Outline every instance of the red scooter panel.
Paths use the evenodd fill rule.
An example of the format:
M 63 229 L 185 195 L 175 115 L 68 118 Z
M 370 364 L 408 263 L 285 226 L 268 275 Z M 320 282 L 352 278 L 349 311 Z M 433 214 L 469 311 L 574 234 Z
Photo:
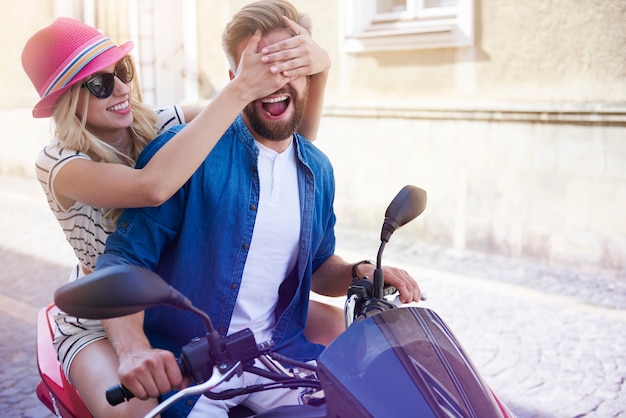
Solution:
M 52 304 L 39 310 L 37 329 L 37 360 L 39 372 L 42 380 L 37 386 L 36 391 L 39 400 L 49 409 L 58 416 L 65 418 L 90 418 L 91 414 L 82 401 L 76 390 L 67 379 L 62 369 L 53 346 L 54 324 L 54 314 L 59 311 L 56 305 Z

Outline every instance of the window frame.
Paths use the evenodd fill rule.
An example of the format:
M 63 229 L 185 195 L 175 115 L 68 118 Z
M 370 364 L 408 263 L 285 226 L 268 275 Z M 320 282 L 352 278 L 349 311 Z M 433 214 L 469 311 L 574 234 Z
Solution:
M 344 6 L 344 20 L 345 27 L 343 39 L 344 48 L 347 52 L 352 53 L 375 51 L 391 51 L 436 48 L 446 48 L 470 46 L 474 40 L 474 7 L 473 0 L 459 0 L 456 7 L 423 8 L 424 0 L 406 0 L 406 7 L 404 11 L 384 13 L 377 13 L 377 0 L 343 0 Z

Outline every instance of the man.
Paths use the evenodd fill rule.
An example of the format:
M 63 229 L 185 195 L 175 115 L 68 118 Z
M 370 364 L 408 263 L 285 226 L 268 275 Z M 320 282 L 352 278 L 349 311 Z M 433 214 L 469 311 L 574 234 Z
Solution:
M 216 329 L 223 337 L 247 327 L 254 332 L 257 342 L 272 339 L 277 352 L 299 360 L 315 360 L 324 347 L 308 342 L 303 333 L 311 290 L 330 296 L 345 295 L 352 278 L 353 265 L 335 255 L 334 177 L 332 167 L 326 156 L 296 132 L 306 103 L 309 84 L 309 77 L 297 77 L 270 96 L 250 103 L 222 137 L 204 163 L 180 191 L 160 207 L 127 210 L 119 221 L 117 231 L 108 239 L 105 254 L 98 259 L 98 268 L 126 262 L 152 269 L 210 315 Z M 120 360 L 120 381 L 139 398 L 155 397 L 181 385 L 182 379 L 173 355 L 193 337 L 205 335 L 204 324 L 184 312 L 166 308 L 158 308 L 141 314 L 105 321 L 105 328 Z M 247 40 L 259 29 L 263 34 L 259 48 L 295 35 L 283 15 L 310 31 L 305 16 L 301 15 L 288 2 L 267 0 L 247 5 L 235 15 L 224 32 L 224 44 L 233 74 Z M 283 404 L 297 404 L 298 390 L 271 390 L 223 402 L 211 401 L 204 397 L 194 405 L 182 405 L 180 415 L 226 416 L 229 407 L 241 403 L 258 412 Z M 400 289 L 403 302 L 419 301 L 420 292 L 416 282 L 403 270 L 385 267 L 385 276 L 388 283 Z M 138 166 L 144 165 L 162 144 L 177 132 L 176 128 L 151 142 L 138 161 Z M 253 378 L 245 375 L 228 383 L 235 386 L 256 382 Z M 360 263 L 356 269 L 360 276 L 370 274 L 374 267 Z

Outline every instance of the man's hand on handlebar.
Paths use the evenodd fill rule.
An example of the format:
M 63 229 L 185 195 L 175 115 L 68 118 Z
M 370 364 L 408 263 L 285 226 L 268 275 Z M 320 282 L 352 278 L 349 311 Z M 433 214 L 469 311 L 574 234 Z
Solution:
M 412 278 L 409 273 L 402 269 L 396 267 L 384 266 L 383 265 L 384 281 L 385 286 L 393 286 L 399 291 L 399 299 L 401 303 L 419 302 L 422 298 L 422 293 L 416 280 Z M 359 270 L 362 274 L 358 277 L 366 276 L 370 278 L 374 277 L 374 266 L 369 264 L 363 264 L 359 266 Z
M 400 298 L 400 302 L 403 303 L 419 302 L 422 298 L 422 294 L 417 281 L 410 276 L 409 273 L 404 270 L 395 267 L 383 266 L 384 277 L 385 285 L 390 285 L 395 287 L 399 292 Z
M 144 400 L 151 398 L 155 398 L 162 394 L 167 393 L 175 389 L 180 389 L 189 383 L 184 381 L 181 372 L 175 357 L 171 351 L 150 348 L 136 351 L 127 355 L 120 356 L 120 365 L 118 371 L 120 378 L 120 382 L 139 399 Z

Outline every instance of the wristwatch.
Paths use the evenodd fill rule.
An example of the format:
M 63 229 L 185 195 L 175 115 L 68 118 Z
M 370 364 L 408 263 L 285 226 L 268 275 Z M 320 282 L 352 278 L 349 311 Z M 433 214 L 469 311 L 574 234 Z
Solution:
M 360 280 L 364 278 L 366 279 L 369 277 L 365 276 L 363 278 L 359 278 L 357 275 L 357 267 L 362 264 L 368 264 L 375 265 L 374 261 L 370 260 L 363 260 L 353 264 L 352 269 L 352 281 L 354 282 Z

